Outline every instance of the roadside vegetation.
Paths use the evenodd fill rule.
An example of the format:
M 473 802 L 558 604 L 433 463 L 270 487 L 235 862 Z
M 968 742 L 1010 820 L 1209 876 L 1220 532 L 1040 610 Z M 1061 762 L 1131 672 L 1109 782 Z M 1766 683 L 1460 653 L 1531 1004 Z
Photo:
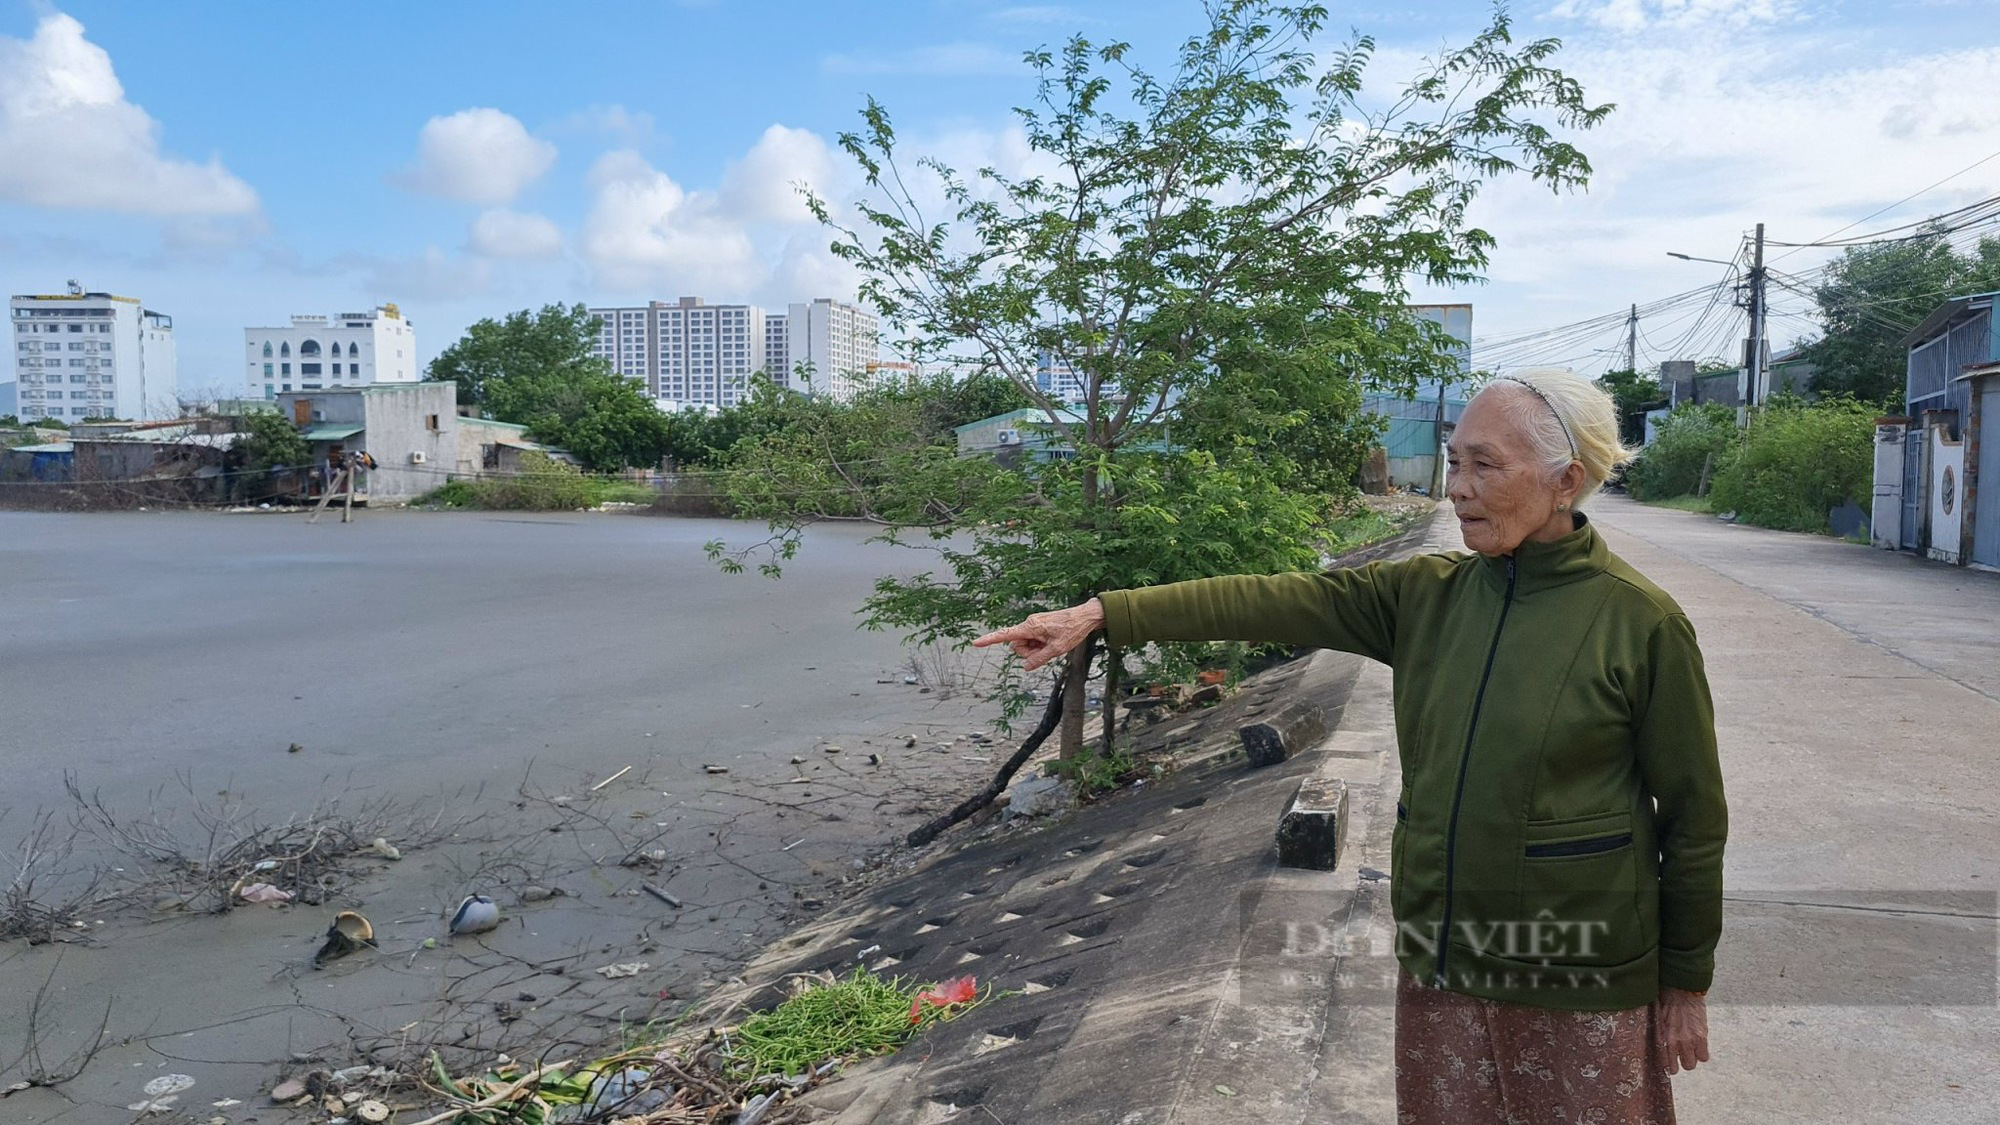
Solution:
M 1692 511 L 1733 512 L 1740 521 L 1783 530 L 1828 533 L 1830 512 L 1850 503 L 1864 505 L 1872 488 L 1874 405 L 1843 396 L 1810 403 L 1792 395 L 1778 395 L 1750 414 L 1748 427 L 1737 428 L 1734 409 L 1714 404 L 1682 405 L 1658 425 L 1656 439 L 1626 473 L 1625 486 L 1633 498 Z
M 414 501 L 415 506 L 501 510 L 559 511 L 596 508 L 610 503 L 648 505 L 658 496 L 656 489 L 640 481 L 585 473 L 574 466 L 537 451 L 525 451 L 522 456 L 522 469 L 515 474 L 451 481 Z

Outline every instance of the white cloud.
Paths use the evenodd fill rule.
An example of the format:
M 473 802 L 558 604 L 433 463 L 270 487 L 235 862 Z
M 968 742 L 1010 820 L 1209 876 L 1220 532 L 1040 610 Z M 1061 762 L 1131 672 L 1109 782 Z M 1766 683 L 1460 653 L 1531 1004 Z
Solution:
M 1795 25 L 1750 30 L 1712 24 L 1664 28 L 1642 39 L 1590 31 L 1574 36 L 1555 62 L 1582 83 L 1591 99 L 1618 106 L 1601 127 L 1574 139 L 1595 166 L 1588 193 L 1557 196 L 1519 179 L 1496 182 L 1481 196 L 1471 218 L 1500 239 L 1489 272 L 1493 284 L 1455 296 L 1475 301 L 1481 337 L 1513 334 L 1573 322 L 1717 281 L 1721 267 L 1670 260 L 1668 250 L 1725 260 L 1760 220 L 1772 240 L 1812 241 L 1960 170 L 2000 147 L 2000 119 L 1967 92 L 1962 77 L 2000 68 L 2000 48 L 1981 47 L 1894 56 L 1871 46 L 1867 32 L 1804 32 Z M 1642 322 L 1641 358 L 1668 358 L 1677 343 L 1692 354 L 1728 353 L 1745 327 L 1724 296 L 1724 305 L 1692 339 L 1698 308 Z M 1995 162 L 1855 229 L 1857 234 L 2000 193 L 2000 164 Z M 1801 272 L 1828 258 L 1830 251 L 1775 249 L 1769 254 L 1782 270 Z M 1772 328 L 1776 344 L 1810 330 L 1807 321 L 1789 315 Z M 1809 303 L 1785 290 L 1772 292 L 1779 312 L 1804 313 Z M 1383 74 L 1407 74 L 1412 58 L 1383 56 Z M 1578 356 L 1586 372 L 1601 370 L 1610 357 Z M 1617 329 L 1591 346 L 1622 350 Z
M 585 258 L 597 272 L 602 285 L 613 289 L 674 288 L 686 293 L 723 294 L 744 292 L 762 273 L 749 233 L 740 219 L 718 212 L 713 196 L 687 192 L 667 174 L 652 167 L 636 151 L 618 150 L 602 156 L 589 175 L 595 198 L 582 230 L 581 247 Z
M 855 75 L 905 74 L 922 76 L 959 77 L 978 75 L 1021 75 L 1027 73 L 1021 53 L 978 43 L 959 42 L 924 47 L 884 54 L 831 54 L 821 59 L 822 70 L 829 74 Z
M 159 147 L 159 124 L 126 97 L 106 51 L 85 39 L 83 26 L 71 16 L 58 13 L 42 17 L 31 40 L 0 37 L 0 200 L 36 206 L 156 215 L 243 215 L 258 210 L 257 193 L 213 159 L 202 165 L 163 154 Z
M 1068 7 L 1056 5 L 1023 5 L 998 10 L 989 14 L 987 18 L 993 22 L 1005 25 L 1056 25 L 1077 26 L 1087 24 L 1101 24 L 1102 20 L 1087 16 Z
M 492 206 L 509 203 L 553 165 L 558 152 L 554 145 L 531 135 L 517 118 L 493 108 L 474 108 L 430 119 L 421 130 L 417 163 L 395 178 L 398 183 L 411 190 L 456 201 Z
M 1563 0 L 1550 10 L 1549 16 L 1560 19 L 1582 19 L 1607 30 L 1627 34 L 1710 25 L 1739 28 L 1785 21 L 1798 14 L 1799 0 Z
M 721 202 L 729 211 L 749 221 L 786 222 L 814 222 L 801 189 L 826 197 L 841 189 L 831 150 L 822 138 L 810 131 L 776 124 L 769 127 L 745 156 L 726 171 Z
M 476 254 L 494 258 L 538 259 L 554 257 L 562 252 L 564 240 L 561 232 L 554 222 L 541 214 L 517 212 L 504 209 L 492 209 L 481 213 L 471 225 L 468 242 L 469 249 Z

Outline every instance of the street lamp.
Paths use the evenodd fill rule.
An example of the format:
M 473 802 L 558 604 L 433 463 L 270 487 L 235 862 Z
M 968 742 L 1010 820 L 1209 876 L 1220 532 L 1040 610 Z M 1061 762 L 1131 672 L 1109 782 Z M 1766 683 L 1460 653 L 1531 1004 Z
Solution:
M 1677 252 L 1666 252 L 1668 256 L 1690 261 L 1714 263 L 1734 267 L 1734 262 L 1694 256 Z

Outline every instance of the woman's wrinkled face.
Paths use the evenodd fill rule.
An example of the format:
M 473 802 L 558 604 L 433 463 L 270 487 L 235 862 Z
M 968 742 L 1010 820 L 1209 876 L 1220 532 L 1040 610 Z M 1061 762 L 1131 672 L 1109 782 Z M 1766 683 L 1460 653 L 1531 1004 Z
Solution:
M 1523 541 L 1556 539 L 1574 529 L 1568 510 L 1557 510 L 1576 491 L 1569 478 L 1581 479 L 1581 467 L 1572 465 L 1569 475 L 1552 484 L 1534 454 L 1531 442 L 1515 425 L 1512 414 L 1495 400 L 1501 394 L 1533 395 L 1529 390 L 1498 385 L 1473 398 L 1447 445 L 1447 497 L 1454 507 L 1467 548 L 1486 555 L 1510 555 Z

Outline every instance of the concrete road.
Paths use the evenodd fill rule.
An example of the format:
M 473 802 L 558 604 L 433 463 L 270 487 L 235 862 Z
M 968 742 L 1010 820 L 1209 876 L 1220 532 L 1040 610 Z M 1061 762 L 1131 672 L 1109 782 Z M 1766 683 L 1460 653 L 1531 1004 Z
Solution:
M 2000 875 L 2000 578 L 1832 540 L 1728 525 L 1710 518 L 1605 498 L 1591 508 L 1613 549 L 1679 599 L 1698 629 L 1715 700 L 1732 821 L 1726 864 L 1726 926 L 1711 1003 L 1714 1063 L 1675 1082 L 1684 1120 L 1707 1122 L 1959 1122 L 2000 1120 L 2000 1006 L 1995 1005 Z
M 875 679 L 900 674 L 903 655 L 895 636 L 858 631 L 855 610 L 875 578 L 915 557 L 865 542 L 862 527 L 822 527 L 782 581 L 719 574 L 700 550 L 707 539 L 761 540 L 754 525 L 594 514 L 379 512 L 347 525 L 289 515 L 0 513 L 0 715 L 7 717 L 0 805 L 25 811 L 60 801 L 63 771 L 122 806 L 189 773 L 200 788 L 237 790 L 274 815 L 309 803 L 322 783 L 404 793 L 487 785 L 511 792 L 527 767 L 601 777 L 625 764 L 659 757 L 723 761 L 761 745 L 791 744 L 880 701 Z

